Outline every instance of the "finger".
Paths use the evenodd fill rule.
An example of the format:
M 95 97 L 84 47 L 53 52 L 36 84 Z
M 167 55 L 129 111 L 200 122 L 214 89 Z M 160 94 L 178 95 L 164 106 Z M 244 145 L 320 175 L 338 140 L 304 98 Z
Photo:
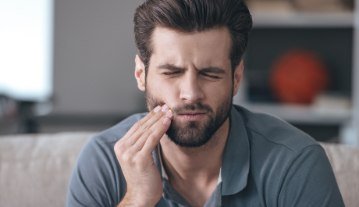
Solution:
M 129 132 L 124 136 L 122 141 L 126 147 L 129 147 L 133 145 L 143 133 L 145 133 L 147 128 L 148 128 L 161 118 L 164 115 L 162 114 L 161 114 L 159 110 L 155 110 L 157 111 L 152 111 L 150 112 L 151 114 L 146 115 L 146 118 L 144 118 L 139 121 L 132 127 L 131 128 Z M 161 108 L 160 106 L 159 109 Z
M 155 136 L 163 136 L 163 134 L 157 135 L 159 134 L 155 132 L 156 129 L 160 127 L 164 127 L 162 121 L 163 123 L 163 118 L 166 117 L 170 119 L 172 118 L 172 111 L 169 110 L 168 107 L 163 107 L 163 108 L 162 112 L 158 112 L 158 113 L 162 113 L 164 115 L 149 127 L 147 128 L 145 132 L 141 134 L 141 136 L 137 138 L 137 140 L 133 145 L 134 149 L 132 150 L 136 151 L 140 151 L 148 138 L 151 134 L 155 133 Z
M 144 117 L 140 120 L 132 127 L 130 129 L 126 134 L 126 135 L 124 136 L 129 137 L 141 128 L 149 119 L 154 118 L 152 117 L 158 115 L 158 113 L 161 109 L 163 107 L 159 106 L 157 106 Z
M 142 124 L 131 136 L 132 137 L 128 138 L 128 144 L 131 146 L 137 142 L 138 138 L 146 134 L 148 134 L 148 129 L 161 119 L 164 115 L 162 112 L 157 112 L 157 114 L 156 114 L 149 119 L 144 123 L 139 123 Z
M 144 129 L 148 128 L 142 126 L 145 124 L 149 125 L 153 124 L 152 125 L 160 119 L 164 114 L 165 113 L 161 112 L 161 107 L 160 105 L 157 109 L 150 112 L 151 114 L 146 115 L 144 118 L 137 122 L 131 128 L 126 134 L 126 135 L 116 142 L 114 150 L 118 152 L 123 152 L 127 151 L 127 153 L 132 154 L 136 153 L 140 150 L 134 150 L 136 149 L 132 147 L 142 135 L 148 133 L 148 131 Z
M 157 122 L 151 129 L 151 132 L 149 136 L 142 141 L 143 139 L 140 140 L 143 142 L 143 146 L 141 150 L 141 152 L 146 154 L 150 154 L 159 143 L 160 139 L 161 139 L 168 129 L 171 123 L 172 119 L 172 112 L 173 111 L 169 110 L 164 117 L 161 118 L 161 121 Z

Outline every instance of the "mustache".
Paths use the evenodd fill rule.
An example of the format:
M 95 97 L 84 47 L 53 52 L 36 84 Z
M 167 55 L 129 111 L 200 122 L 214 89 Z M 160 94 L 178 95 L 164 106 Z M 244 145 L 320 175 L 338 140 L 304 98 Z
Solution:
M 208 113 L 212 112 L 212 108 L 207 105 L 200 103 L 197 103 L 193 104 L 184 104 L 186 105 L 172 107 L 171 110 L 176 114 L 182 114 L 188 112 L 197 112 Z
M 170 107 L 173 113 L 176 114 L 181 114 L 193 112 L 208 113 L 213 113 L 213 112 L 212 108 L 208 105 L 204 104 L 200 102 L 195 102 L 197 103 L 179 105 Z M 151 110 L 156 106 L 161 106 L 165 104 L 166 103 L 162 100 L 157 99 L 149 93 L 146 91 L 145 90 L 146 104 L 148 109 Z

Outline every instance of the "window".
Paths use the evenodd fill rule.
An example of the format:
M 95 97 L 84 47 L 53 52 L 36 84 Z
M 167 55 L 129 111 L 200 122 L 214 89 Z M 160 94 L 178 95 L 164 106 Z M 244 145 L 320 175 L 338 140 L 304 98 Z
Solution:
M 44 101 L 50 98 L 52 91 L 52 64 L 53 54 L 52 50 L 53 16 L 53 0 L 0 0 L 0 94 L 9 96 L 14 99 L 28 101 Z

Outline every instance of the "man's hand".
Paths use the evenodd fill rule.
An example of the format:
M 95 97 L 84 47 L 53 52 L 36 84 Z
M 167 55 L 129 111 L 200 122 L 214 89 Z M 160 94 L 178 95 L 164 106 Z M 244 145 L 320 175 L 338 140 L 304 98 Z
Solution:
M 127 183 L 127 190 L 123 200 L 120 202 L 119 206 L 154 206 L 161 198 L 163 190 L 160 174 L 156 166 L 152 157 L 152 152 L 158 144 L 160 140 L 168 129 L 170 125 L 172 117 L 172 111 L 165 105 L 161 107 L 158 106 L 142 119 L 132 126 L 132 128 L 115 144 L 114 149 L 116 155 Z

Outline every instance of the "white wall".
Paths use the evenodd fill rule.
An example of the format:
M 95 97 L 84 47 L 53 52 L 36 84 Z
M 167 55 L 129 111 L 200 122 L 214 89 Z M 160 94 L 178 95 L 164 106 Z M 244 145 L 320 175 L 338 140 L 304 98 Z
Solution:
M 106 0 L 102 1 L 94 0 L 55 0 L 54 65 L 54 114 L 91 115 L 102 114 L 125 114 L 144 109 L 143 94 L 138 91 L 133 74 L 134 66 L 135 45 L 133 35 L 133 14 L 136 7 L 140 4 L 141 0 Z

